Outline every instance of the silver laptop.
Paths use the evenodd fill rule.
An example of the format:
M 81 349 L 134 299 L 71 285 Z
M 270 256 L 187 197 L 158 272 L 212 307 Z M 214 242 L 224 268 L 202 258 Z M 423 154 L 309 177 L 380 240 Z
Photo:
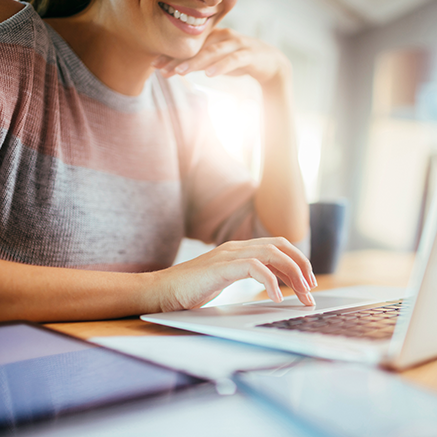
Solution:
M 409 285 L 406 289 L 385 287 L 359 286 L 334 289 L 313 293 L 316 303 L 314 307 L 304 307 L 295 296 L 287 297 L 280 304 L 269 301 L 261 301 L 165 313 L 142 315 L 141 320 L 200 333 L 321 358 L 364 362 L 400 370 L 437 357 L 437 195 L 434 196 L 421 239 Z

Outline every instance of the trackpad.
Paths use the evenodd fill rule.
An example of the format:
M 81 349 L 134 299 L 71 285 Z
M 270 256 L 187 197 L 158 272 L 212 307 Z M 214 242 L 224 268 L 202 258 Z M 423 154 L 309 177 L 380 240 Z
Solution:
M 316 302 L 316 306 L 312 307 L 305 306 L 296 298 L 286 299 L 281 303 L 257 302 L 246 304 L 244 304 L 253 306 L 286 310 L 309 312 L 318 311 L 324 309 L 335 309 L 341 307 L 350 307 L 369 304 L 373 302 L 369 299 L 363 298 L 337 297 L 333 296 L 317 296 L 317 293 L 314 293 L 313 296 Z

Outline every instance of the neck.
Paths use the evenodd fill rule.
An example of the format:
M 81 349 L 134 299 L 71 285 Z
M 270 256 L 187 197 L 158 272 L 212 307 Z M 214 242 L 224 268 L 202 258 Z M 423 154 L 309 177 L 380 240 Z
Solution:
M 146 54 L 136 45 L 128 42 L 119 37 L 116 31 L 108 31 L 107 27 L 101 26 L 94 21 L 87 20 L 85 15 L 81 15 L 64 18 L 54 18 L 45 20 L 55 31 L 61 35 L 91 72 L 103 83 L 110 88 L 124 95 L 133 96 L 139 95 L 143 89 L 145 82 L 155 70 L 151 65 L 156 56 Z

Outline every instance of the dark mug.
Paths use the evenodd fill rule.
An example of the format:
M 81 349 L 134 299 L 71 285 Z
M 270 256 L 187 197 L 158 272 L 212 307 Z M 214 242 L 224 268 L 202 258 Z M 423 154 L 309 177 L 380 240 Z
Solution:
M 319 202 L 310 204 L 311 253 L 310 258 L 315 274 L 327 274 L 334 273 L 337 267 L 344 244 L 345 240 L 345 236 L 347 204 L 346 200 L 340 200 L 331 202 Z

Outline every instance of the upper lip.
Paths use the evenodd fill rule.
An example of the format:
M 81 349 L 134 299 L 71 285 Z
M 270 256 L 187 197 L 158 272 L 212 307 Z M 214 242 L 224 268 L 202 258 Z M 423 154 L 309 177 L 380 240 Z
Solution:
M 176 5 L 166 2 L 164 2 L 168 5 L 172 7 L 182 13 L 192 16 L 196 18 L 208 18 L 216 14 L 214 13 L 216 12 L 201 12 L 195 9 L 193 9 L 181 6 Z

